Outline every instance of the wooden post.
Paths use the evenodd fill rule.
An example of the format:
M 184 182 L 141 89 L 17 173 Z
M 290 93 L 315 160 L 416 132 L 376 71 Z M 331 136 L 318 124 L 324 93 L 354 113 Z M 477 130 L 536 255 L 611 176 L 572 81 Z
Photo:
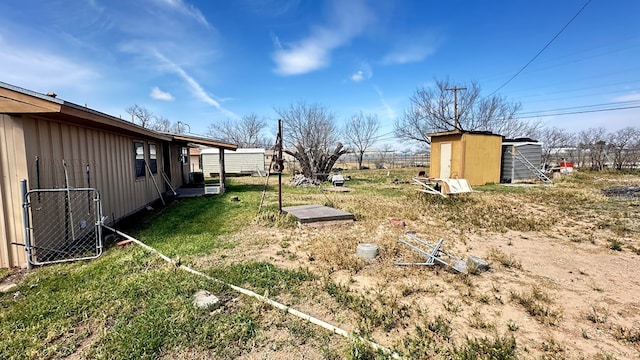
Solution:
M 283 154 L 282 125 L 282 119 L 279 119 L 278 124 L 278 145 L 277 143 L 278 151 L 278 163 L 283 165 L 283 157 L 282 159 Z M 283 168 L 278 173 L 278 205 L 279 213 L 282 213 L 282 174 Z
M 223 148 L 219 148 L 219 168 L 220 188 L 220 194 L 223 194 L 225 191 L 225 184 L 226 180 L 225 175 L 224 150 Z
M 460 88 L 456 86 L 452 87 L 454 88 L 447 88 L 444 90 L 448 90 L 453 91 L 454 95 L 454 115 L 455 129 L 461 130 L 460 129 L 458 116 L 457 105 L 457 91 L 462 90 L 466 90 L 467 88 L 466 87 Z

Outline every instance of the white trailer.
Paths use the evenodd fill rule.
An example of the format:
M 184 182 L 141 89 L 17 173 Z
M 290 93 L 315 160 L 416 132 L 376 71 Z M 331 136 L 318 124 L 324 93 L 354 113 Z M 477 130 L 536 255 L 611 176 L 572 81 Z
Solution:
M 225 150 L 224 154 L 225 162 L 225 174 L 260 174 L 265 172 L 265 149 L 259 148 L 239 148 L 235 151 Z M 220 170 L 219 161 L 219 149 L 215 148 L 208 148 L 201 151 L 201 163 L 203 174 L 207 177 L 218 174 Z

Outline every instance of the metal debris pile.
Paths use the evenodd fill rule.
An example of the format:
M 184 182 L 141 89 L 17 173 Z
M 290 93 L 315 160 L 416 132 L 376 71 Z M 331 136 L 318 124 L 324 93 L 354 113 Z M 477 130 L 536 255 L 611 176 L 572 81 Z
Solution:
M 430 266 L 440 264 L 452 269 L 460 273 L 468 273 L 471 267 L 474 271 L 487 271 L 489 264 L 485 260 L 475 256 L 469 256 L 466 262 L 462 259 L 441 249 L 445 238 L 441 238 L 435 245 L 415 236 L 412 232 L 407 232 L 404 237 L 398 238 L 399 243 L 400 242 L 421 254 L 425 258 L 425 262 L 396 262 L 396 265 L 405 266 L 415 265 Z
M 320 185 L 318 180 L 309 179 L 302 174 L 297 174 L 292 177 L 291 181 L 291 184 L 297 187 L 302 186 L 304 187 L 309 186 L 316 186 Z
M 607 189 L 602 190 L 603 195 L 610 197 L 614 197 L 634 199 L 640 199 L 640 184 L 635 186 L 624 186 L 614 187 Z

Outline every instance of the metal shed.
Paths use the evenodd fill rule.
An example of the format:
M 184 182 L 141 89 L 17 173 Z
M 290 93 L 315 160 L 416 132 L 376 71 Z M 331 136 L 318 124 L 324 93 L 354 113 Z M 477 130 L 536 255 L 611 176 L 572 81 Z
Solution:
M 234 151 L 224 150 L 224 166 L 226 174 L 235 174 L 239 175 L 244 174 L 250 175 L 264 172 L 265 168 L 265 149 L 261 148 L 239 148 Z M 202 170 L 205 176 L 210 176 L 219 172 L 219 149 L 215 148 L 201 149 L 201 158 Z
M 502 162 L 500 180 L 501 183 L 512 183 L 520 181 L 535 180 L 545 180 L 540 178 L 540 167 L 542 155 L 542 144 L 538 141 L 527 138 L 520 138 L 516 139 L 505 139 L 502 144 Z
M 488 132 L 480 131 L 465 131 L 455 130 L 452 131 L 428 134 L 431 138 L 431 150 L 430 177 L 437 178 L 465 178 L 470 185 L 481 185 L 491 182 L 497 183 L 500 178 L 501 147 L 502 136 Z

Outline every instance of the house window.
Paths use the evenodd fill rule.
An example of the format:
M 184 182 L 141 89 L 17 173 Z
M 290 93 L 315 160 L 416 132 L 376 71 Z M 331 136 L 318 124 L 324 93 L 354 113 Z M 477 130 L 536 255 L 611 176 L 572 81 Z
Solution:
M 182 147 L 181 150 L 181 154 L 180 159 L 183 165 L 184 164 L 188 164 L 189 162 L 189 151 L 187 147 Z
M 146 174 L 145 169 L 144 146 L 143 142 L 134 141 L 134 154 L 135 170 L 136 178 L 145 177 Z
M 157 174 L 157 160 L 156 145 L 154 144 L 149 144 L 149 167 L 152 174 Z

